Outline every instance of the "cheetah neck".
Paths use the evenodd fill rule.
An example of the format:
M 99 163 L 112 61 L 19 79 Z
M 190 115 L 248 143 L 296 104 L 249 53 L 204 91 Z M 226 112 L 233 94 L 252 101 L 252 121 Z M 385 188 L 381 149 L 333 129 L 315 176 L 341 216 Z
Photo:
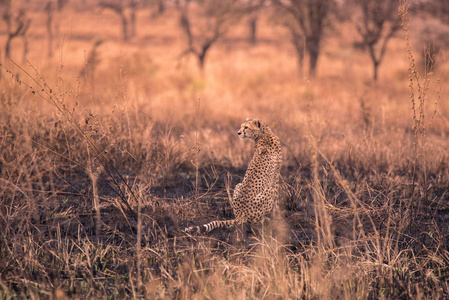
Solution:
M 259 135 L 257 135 L 254 139 L 256 145 L 265 143 L 269 141 L 270 137 L 272 134 L 271 130 L 267 127 L 268 126 L 263 125 L 262 129 Z
M 254 139 L 256 148 L 261 146 L 265 144 L 269 144 L 270 143 L 270 139 L 271 135 L 267 133 L 265 133 L 258 136 Z

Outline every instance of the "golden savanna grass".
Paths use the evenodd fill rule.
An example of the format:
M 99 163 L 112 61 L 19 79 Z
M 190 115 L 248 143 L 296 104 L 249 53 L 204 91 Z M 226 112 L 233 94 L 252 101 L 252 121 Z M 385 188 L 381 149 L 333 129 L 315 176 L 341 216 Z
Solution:
M 30 10 L 29 50 L 27 61 L 22 61 L 20 38 L 13 43 L 12 61 L 2 58 L 0 93 L 0 293 L 3 298 L 52 298 L 301 299 L 441 299 L 449 297 L 449 144 L 448 65 L 443 51 L 433 74 L 423 74 L 419 62 L 422 49 L 417 48 L 422 19 L 416 18 L 405 24 L 408 39 L 401 30 L 391 41 L 376 84 L 371 81 L 372 68 L 367 54 L 352 47 L 357 34 L 353 22 L 336 20 L 327 29 L 316 78 L 301 77 L 287 31 L 273 22 L 269 10 L 263 11 L 259 23 L 259 43 L 251 46 L 247 41 L 246 21 L 239 22 L 209 53 L 204 71 L 199 71 L 194 57 L 182 55 L 187 45 L 178 21 L 178 12 L 171 5 L 163 15 L 152 19 L 153 9 L 145 8 L 138 11 L 137 36 L 123 43 L 118 16 L 87 1 L 89 9 L 74 1 L 54 16 L 55 36 L 53 57 L 47 57 L 46 18 L 38 2 L 31 2 L 37 9 Z M 184 226 L 233 217 L 227 194 L 243 176 L 252 152 L 252 143 L 238 139 L 237 130 L 246 117 L 257 118 L 269 124 L 284 146 L 282 213 L 263 224 L 245 228 L 244 237 L 235 229 L 219 229 L 205 236 L 188 236 L 182 230 Z M 95 67 L 86 64 L 97 41 Z M 0 45 L 4 45 L 6 34 L 0 31 Z

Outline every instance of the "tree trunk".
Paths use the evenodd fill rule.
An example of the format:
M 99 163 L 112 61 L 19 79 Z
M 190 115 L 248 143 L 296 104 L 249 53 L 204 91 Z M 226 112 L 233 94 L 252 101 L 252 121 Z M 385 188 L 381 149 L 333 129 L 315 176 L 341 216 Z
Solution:
M 133 7 L 131 14 L 131 37 L 135 37 L 136 35 L 136 15 L 135 10 Z
M 253 16 L 252 15 L 249 21 L 250 37 L 249 39 L 251 44 L 254 45 L 257 43 L 257 19 L 258 19 L 256 15 Z
M 309 51 L 309 65 L 310 69 L 309 70 L 309 74 L 311 77 L 315 77 L 316 73 L 316 68 L 319 55 L 319 52 L 315 51 Z
M 373 61 L 373 79 L 376 83 L 378 79 L 378 69 L 380 62 L 376 61 Z
M 307 38 L 308 42 L 306 42 L 306 48 L 309 55 L 309 74 L 311 77 L 315 77 L 316 73 L 316 68 L 320 52 L 320 50 L 319 39 L 313 38 Z
M 368 49 L 369 49 L 370 56 L 373 64 L 373 80 L 376 82 L 378 78 L 378 68 L 380 64 L 382 57 L 377 58 L 376 55 L 374 47 L 374 44 L 370 44 Z
M 127 41 L 128 39 L 128 22 L 126 18 L 126 16 L 124 12 L 121 13 L 122 27 L 122 32 L 124 41 Z
M 212 45 L 216 40 L 216 38 L 214 38 L 214 39 L 206 41 L 202 46 L 201 49 L 201 51 L 197 52 L 197 54 L 199 62 L 199 66 L 201 70 L 204 70 L 205 60 L 206 56 L 208 51 Z
M 208 49 L 203 49 L 203 51 L 197 55 L 199 68 L 203 71 L 204 69 L 205 64 L 205 60 L 207 52 Z
M 292 42 L 295 48 L 296 54 L 297 54 L 297 58 L 299 74 L 301 77 L 304 76 L 304 69 L 303 71 L 304 65 L 304 54 L 305 56 L 304 37 L 301 35 L 297 34 L 292 31 L 291 30 L 292 38 Z
M 24 63 L 26 62 L 26 58 L 28 53 L 28 40 L 25 34 L 22 36 L 23 42 L 23 47 L 24 47 L 23 51 L 23 55 L 22 62 Z
M 137 2 L 136 0 L 132 0 L 131 5 L 131 14 L 130 18 L 131 26 L 131 36 L 133 39 L 136 35 L 136 16 L 137 6 Z
M 158 14 L 161 15 L 165 12 L 165 5 L 164 0 L 159 0 L 158 3 Z
M 10 35 L 8 35 L 7 40 L 5 46 L 5 59 L 9 59 L 10 57 L 10 49 L 11 41 L 13 37 Z

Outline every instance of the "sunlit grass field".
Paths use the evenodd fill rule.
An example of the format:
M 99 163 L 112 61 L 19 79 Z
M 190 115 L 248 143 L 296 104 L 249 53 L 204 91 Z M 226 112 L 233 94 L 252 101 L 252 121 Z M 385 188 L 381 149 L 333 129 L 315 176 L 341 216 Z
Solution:
M 174 6 L 154 19 L 152 8 L 138 10 L 136 35 L 127 42 L 122 41 L 119 17 L 111 11 L 70 3 L 54 16 L 54 54 L 49 58 L 45 14 L 41 8 L 28 13 L 33 23 L 28 33 L 29 53 L 23 61 L 21 39 L 13 41 L 11 61 L 1 57 L 0 104 L 0 292 L 1 298 L 42 298 L 253 299 L 443 299 L 449 296 L 449 105 L 447 101 L 449 70 L 445 52 L 440 55 L 435 71 L 426 75 L 419 64 L 423 48 L 416 47 L 421 25 L 419 18 L 412 18 L 407 27 L 411 49 L 401 30 L 392 40 L 379 70 L 379 82 L 372 82 L 372 67 L 367 53 L 353 47 L 357 34 L 352 21 L 335 21 L 327 28 L 315 79 L 301 74 L 287 30 L 273 21 L 269 10 L 261 12 L 257 45 L 250 45 L 245 20 L 230 29 L 227 35 L 209 51 L 204 71 L 199 70 L 194 57 L 181 54 L 188 48 Z M 281 140 L 284 154 L 281 213 L 261 225 L 247 226 L 242 240 L 237 229 L 220 229 L 205 235 L 187 236 L 182 228 L 212 220 L 234 218 L 227 194 L 241 181 L 253 151 L 253 142 L 239 139 L 236 132 L 245 118 L 257 118 L 268 124 Z M 0 46 L 6 42 L 6 33 L 0 30 Z M 413 51 L 414 61 L 410 59 L 408 49 Z

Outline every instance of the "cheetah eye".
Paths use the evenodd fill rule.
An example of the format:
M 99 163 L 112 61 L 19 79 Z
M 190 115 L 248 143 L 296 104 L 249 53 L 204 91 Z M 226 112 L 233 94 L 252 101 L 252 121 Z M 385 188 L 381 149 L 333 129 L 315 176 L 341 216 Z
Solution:
M 246 130 L 248 127 L 249 126 L 245 126 L 244 129 Z

